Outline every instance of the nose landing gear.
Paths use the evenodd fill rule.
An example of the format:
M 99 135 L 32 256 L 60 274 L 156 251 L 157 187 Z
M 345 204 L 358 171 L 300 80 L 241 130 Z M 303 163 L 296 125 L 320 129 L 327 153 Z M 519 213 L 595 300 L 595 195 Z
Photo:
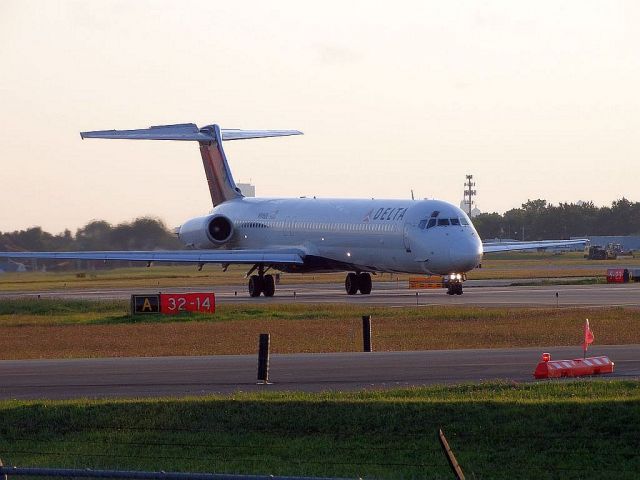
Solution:
M 372 289 L 372 284 L 371 275 L 365 272 L 363 273 L 352 273 L 347 274 L 345 281 L 345 290 L 348 295 L 355 295 L 359 290 L 361 294 L 366 295 L 370 294 Z
M 465 280 L 466 275 L 456 274 L 451 274 L 446 276 L 444 280 L 445 285 L 447 288 L 447 295 L 463 295 L 463 280 Z

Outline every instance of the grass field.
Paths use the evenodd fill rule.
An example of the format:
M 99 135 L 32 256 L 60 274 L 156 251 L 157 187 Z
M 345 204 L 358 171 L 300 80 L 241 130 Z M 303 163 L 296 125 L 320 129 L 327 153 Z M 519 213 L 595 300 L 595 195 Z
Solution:
M 229 354 L 255 354 L 258 333 L 271 333 L 272 351 L 278 353 L 356 351 L 361 349 L 361 315 L 373 315 L 373 347 L 379 351 L 580 345 L 583 320 L 589 318 L 599 344 L 640 344 L 640 309 L 615 307 L 607 308 L 491 308 L 439 306 L 396 308 L 350 305 L 321 305 L 280 304 L 243 305 L 221 304 L 214 315 L 154 316 L 133 317 L 129 315 L 127 301 L 98 302 L 73 300 L 0 300 L 0 359 L 192 355 Z
M 445 387 L 429 387 L 379 392 L 310 394 L 239 394 L 230 397 L 166 400 L 40 402 L 0 402 L 0 456 L 5 464 L 23 466 L 80 467 L 287 475 L 305 475 L 396 479 L 419 478 L 452 478 L 437 441 L 436 430 L 442 427 L 468 479 L 637 479 L 640 466 L 640 383 L 627 381 L 588 381 L 584 382 L 546 382 L 522 385 L 499 383 Z
M 0 275 L 0 291 L 8 292 L 17 291 L 43 291 L 65 289 L 122 288 L 208 287 L 222 285 L 231 285 L 245 288 L 245 267 L 231 266 L 227 272 L 222 272 L 219 266 L 209 265 L 199 272 L 194 266 L 165 266 L 121 268 L 74 272 L 44 272 L 10 273 Z M 595 261 L 585 260 L 580 253 L 568 253 L 561 255 L 537 252 L 522 253 L 494 254 L 487 255 L 482 262 L 482 268 L 469 272 L 468 279 L 496 279 L 597 277 L 604 278 L 606 271 L 604 265 L 613 265 L 621 267 L 640 267 L 640 258 L 632 258 L 628 257 L 605 261 Z M 280 282 L 284 285 L 299 283 L 343 283 L 344 273 L 326 274 L 282 274 Z M 373 281 L 390 281 L 407 282 L 410 275 L 385 275 L 374 276 Z

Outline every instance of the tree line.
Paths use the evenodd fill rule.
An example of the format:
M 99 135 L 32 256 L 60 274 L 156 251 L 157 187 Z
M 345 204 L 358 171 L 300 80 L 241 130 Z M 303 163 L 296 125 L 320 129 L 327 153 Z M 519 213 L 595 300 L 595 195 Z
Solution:
M 612 202 L 611 206 L 597 207 L 591 202 L 549 204 L 544 199 L 529 200 L 519 208 L 514 208 L 501 215 L 497 213 L 483 213 L 474 218 L 473 222 L 482 239 L 505 238 L 534 241 L 535 240 L 564 239 L 594 235 L 629 235 L 640 234 L 640 202 L 632 202 L 624 198 Z
M 531 240 L 562 239 L 592 235 L 627 235 L 640 234 L 640 202 L 632 202 L 623 198 L 612 202 L 611 206 L 599 207 L 590 202 L 550 204 L 541 199 L 529 200 L 519 208 L 514 208 L 501 215 L 497 213 L 482 213 L 472 220 L 482 239 L 505 238 Z M 0 233 L 0 249 L 8 251 L 124 250 L 180 249 L 184 246 L 160 219 L 142 216 L 132 221 L 113 225 L 103 220 L 93 220 L 73 233 L 68 229 L 59 234 L 51 234 L 37 227 L 11 232 Z
M 171 233 L 164 223 L 159 219 L 147 217 L 142 217 L 129 222 L 113 225 L 103 220 L 93 220 L 77 230 L 74 235 L 69 229 L 59 234 L 52 234 L 45 231 L 39 226 L 17 231 L 0 233 L 0 249 L 7 251 L 63 251 L 78 250 L 82 251 L 99 250 L 143 250 L 166 249 L 179 249 L 183 247 L 175 234 Z

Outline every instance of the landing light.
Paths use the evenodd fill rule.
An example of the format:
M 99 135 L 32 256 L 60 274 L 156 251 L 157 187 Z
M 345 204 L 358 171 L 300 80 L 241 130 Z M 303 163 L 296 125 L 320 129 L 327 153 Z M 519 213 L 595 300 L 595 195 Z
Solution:
M 351 253 L 349 252 L 347 252 L 347 257 L 350 257 L 351 255 Z

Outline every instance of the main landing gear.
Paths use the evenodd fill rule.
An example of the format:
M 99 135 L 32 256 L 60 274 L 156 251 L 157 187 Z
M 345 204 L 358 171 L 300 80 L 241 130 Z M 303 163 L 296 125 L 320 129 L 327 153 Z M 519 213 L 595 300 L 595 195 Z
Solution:
M 372 288 L 372 284 L 371 275 L 365 272 L 366 273 L 350 273 L 346 276 L 345 283 L 345 290 L 348 295 L 355 295 L 359 290 L 361 294 L 367 295 L 371 293 Z
M 275 281 L 273 276 L 269 274 L 265 275 L 263 266 L 258 266 L 258 275 L 251 275 L 249 279 L 248 286 L 249 293 L 251 297 L 259 297 L 262 293 L 266 297 L 273 297 L 275 290 Z

